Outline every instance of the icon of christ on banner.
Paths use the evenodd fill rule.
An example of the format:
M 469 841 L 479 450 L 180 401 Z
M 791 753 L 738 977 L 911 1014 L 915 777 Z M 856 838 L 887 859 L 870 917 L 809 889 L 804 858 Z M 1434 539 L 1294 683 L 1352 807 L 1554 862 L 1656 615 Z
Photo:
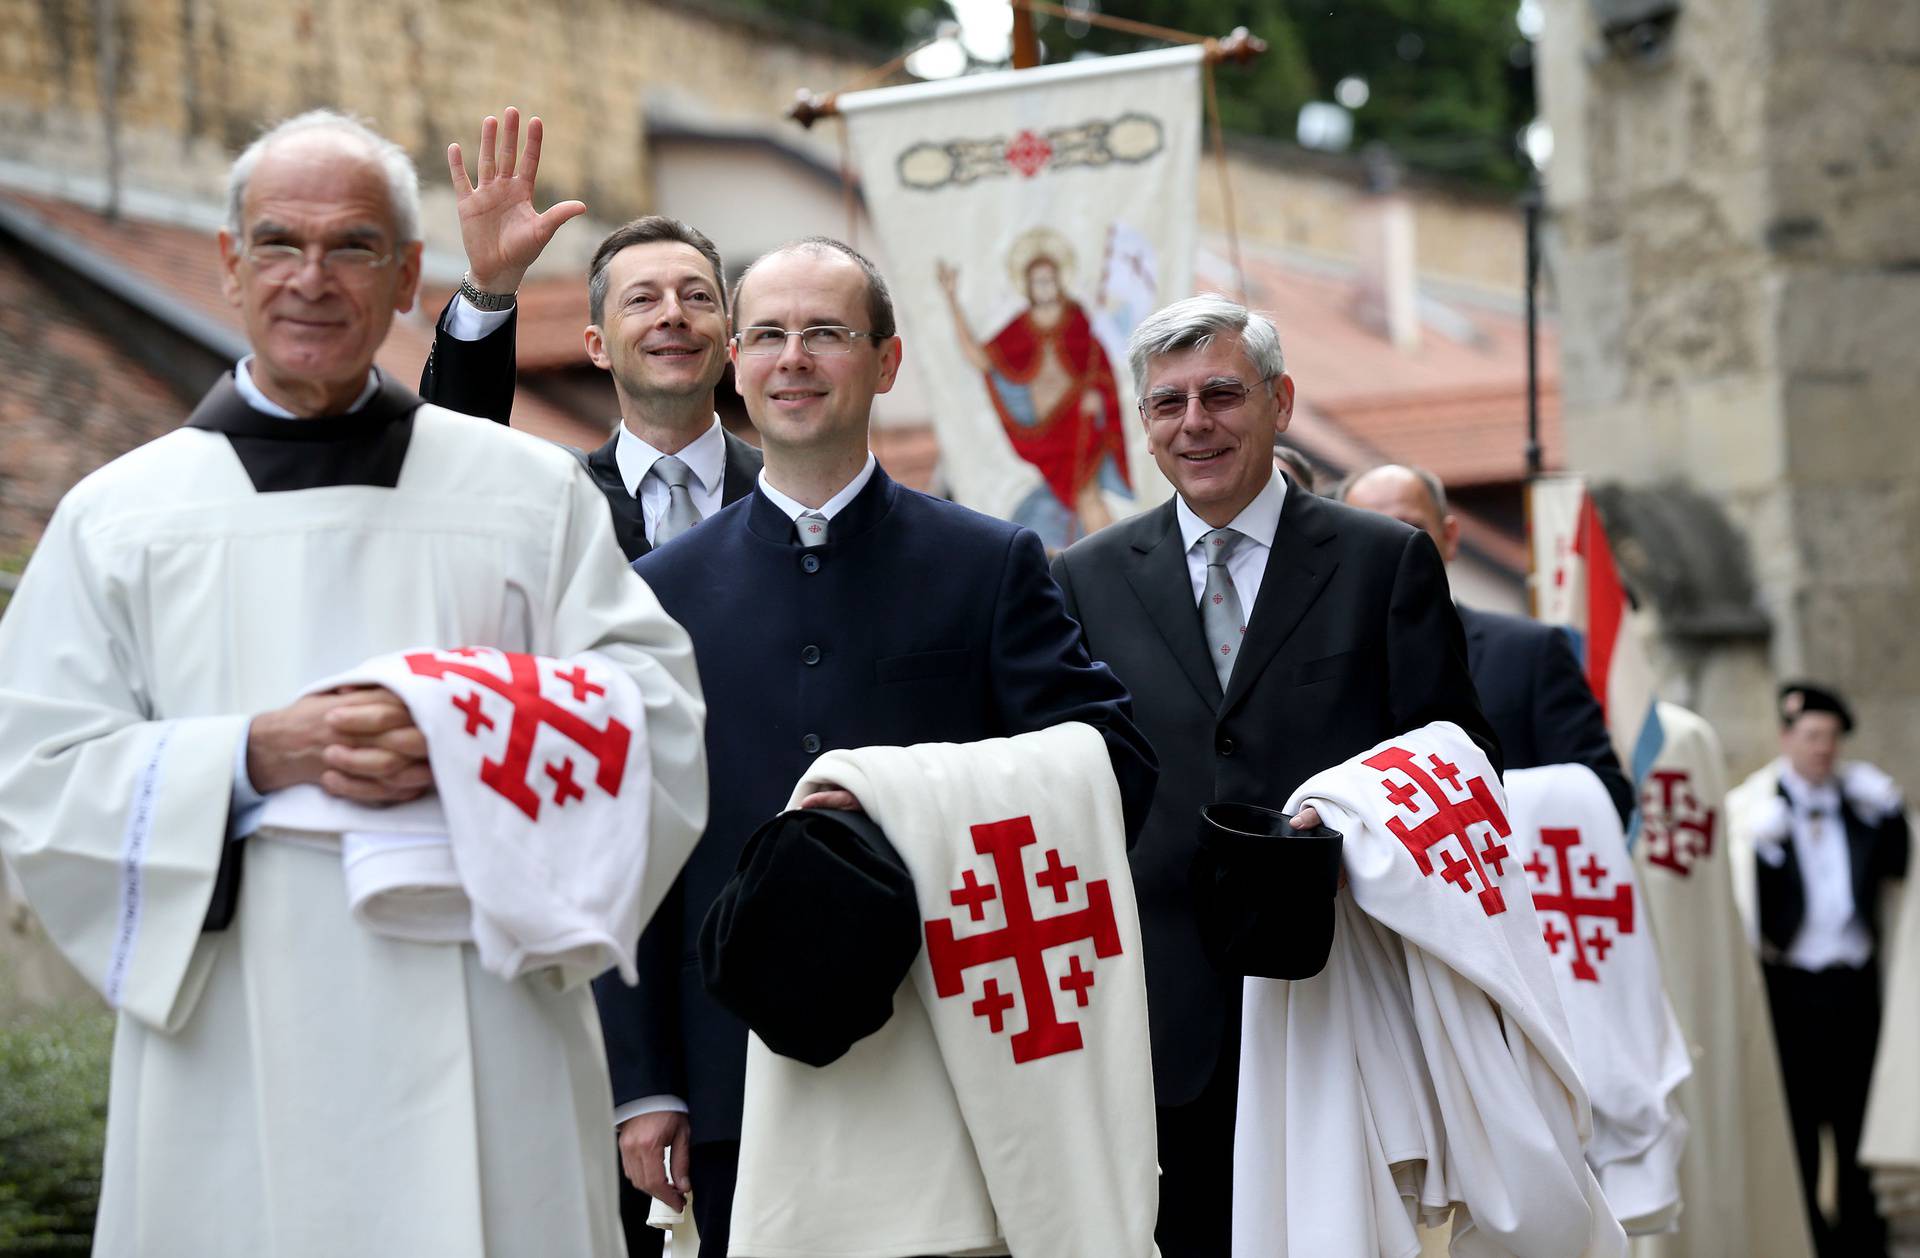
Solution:
M 1113 518 L 1102 491 L 1131 497 L 1122 424 L 1120 390 L 1113 366 L 1084 307 L 1066 292 L 1076 259 L 1070 244 L 1058 232 L 1040 226 L 1017 237 L 1006 260 L 1010 277 L 1027 302 L 1023 309 L 983 343 L 974 335 L 957 295 L 958 270 L 944 261 L 937 263 L 937 276 L 948 301 L 962 353 L 983 378 L 997 415 L 1016 454 L 1039 469 L 1067 527 L 1050 530 L 1031 520 L 1051 546 L 1063 546 L 1110 523 Z

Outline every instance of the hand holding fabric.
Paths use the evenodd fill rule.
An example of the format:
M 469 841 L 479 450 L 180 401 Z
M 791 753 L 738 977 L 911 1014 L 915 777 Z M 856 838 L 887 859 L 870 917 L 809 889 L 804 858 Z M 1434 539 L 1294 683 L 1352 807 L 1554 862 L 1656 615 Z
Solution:
M 305 696 L 290 705 L 255 716 L 248 730 L 247 775 L 257 790 L 267 793 L 309 782 L 338 797 L 373 805 L 405 802 L 426 794 L 433 786 L 423 738 L 399 698 L 381 688 L 356 687 Z
M 633 1185 L 676 1211 L 685 1209 L 686 1194 L 691 1188 L 689 1169 L 690 1121 L 687 1113 L 679 1111 L 656 1111 L 633 1116 L 619 1127 L 618 1144 L 624 1173 Z M 667 1156 L 671 1151 L 671 1174 L 669 1178 Z

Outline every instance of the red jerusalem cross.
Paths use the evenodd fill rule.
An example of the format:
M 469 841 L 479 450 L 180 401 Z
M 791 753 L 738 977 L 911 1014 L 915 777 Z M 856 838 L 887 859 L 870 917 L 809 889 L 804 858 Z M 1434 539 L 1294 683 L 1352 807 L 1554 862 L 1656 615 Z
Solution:
M 1609 896 L 1580 896 L 1575 888 L 1572 852 L 1582 841 L 1579 829 L 1546 827 L 1540 830 L 1540 844 L 1554 851 L 1553 870 L 1557 872 L 1557 891 L 1550 894 L 1543 888 L 1550 867 L 1540 860 L 1538 850 L 1525 867 L 1543 887 L 1533 889 L 1534 910 L 1545 920 L 1546 914 L 1558 914 L 1567 922 L 1565 935 L 1548 922 L 1543 925 L 1543 939 L 1556 955 L 1561 942 L 1573 943 L 1572 975 L 1578 981 L 1599 982 L 1598 972 L 1589 956 L 1590 949 L 1602 962 L 1615 941 L 1601 931 L 1601 923 L 1611 919 L 1618 935 L 1632 934 L 1634 917 L 1631 884 L 1621 880 Z M 1602 870 L 1591 853 L 1586 867 L 1577 873 L 1597 883 L 1587 871 Z M 1581 938 L 1581 919 L 1595 922 L 1591 934 Z
M 507 679 L 480 665 L 440 658 L 436 653 L 414 653 L 404 657 L 410 670 L 418 675 L 437 678 L 461 677 L 505 697 L 512 705 L 512 716 L 502 758 L 482 761 L 479 779 L 516 806 L 532 820 L 538 820 L 542 799 L 528 780 L 536 738 L 541 725 L 553 727 L 596 761 L 595 783 L 609 795 L 618 795 L 622 783 L 631 735 L 629 728 L 610 716 L 604 729 L 596 729 L 579 715 L 543 696 L 537 656 L 500 652 L 511 673 Z M 562 764 L 545 766 L 545 775 L 553 780 L 555 805 L 562 806 L 585 795 L 573 778 L 573 760 L 567 757 Z M 479 712 L 477 690 L 451 702 L 467 717 L 466 732 L 472 737 L 494 723 Z M 576 668 L 573 674 L 555 674 L 580 697 L 583 689 L 598 691 L 602 688 L 585 680 L 584 670 Z M 470 647 L 445 653 L 475 659 L 481 654 Z
M 1716 809 L 1702 808 L 1692 788 L 1689 772 L 1682 770 L 1655 770 L 1649 774 L 1649 783 L 1643 791 L 1640 814 L 1648 861 L 1681 877 L 1689 877 L 1694 864 L 1712 857 Z
M 1023 176 L 1031 178 L 1047 165 L 1053 154 L 1052 145 L 1044 138 L 1029 130 L 1022 130 L 1008 143 L 1004 155 L 1006 161 Z
M 1504 897 L 1482 863 L 1491 864 L 1497 877 L 1510 853 L 1500 840 L 1510 836 L 1510 825 L 1484 778 L 1467 779 L 1468 798 L 1454 801 L 1435 778 L 1437 774 L 1458 788 L 1464 775 L 1438 755 L 1430 755 L 1424 768 L 1409 750 L 1391 746 L 1362 762 L 1372 769 L 1405 774 L 1409 784 L 1385 776 L 1380 781 L 1392 806 L 1417 813 L 1416 799 L 1425 794 L 1437 810 L 1433 816 L 1413 827 L 1397 815 L 1388 819 L 1387 826 L 1411 853 L 1422 876 L 1434 873 L 1432 850 L 1449 839 L 1455 839 L 1461 852 L 1440 851 L 1442 879 L 1468 893 L 1476 893 L 1484 913 L 1490 917 L 1505 911 Z M 1484 823 L 1493 830 L 1484 849 L 1476 849 L 1470 827 L 1477 823 Z
M 944 917 L 924 923 L 936 994 L 944 999 L 963 993 L 965 970 L 1008 958 L 1014 960 L 1028 1026 L 1011 1037 L 1014 1062 L 1023 1063 L 1084 1047 L 1079 1025 L 1060 1020 L 1042 956 L 1048 949 L 1090 939 L 1097 958 L 1117 957 L 1122 951 L 1108 883 L 1105 879 L 1086 882 L 1088 907 L 1044 918 L 1034 917 L 1021 850 L 1038 842 L 1030 817 L 1024 816 L 970 827 L 975 851 L 991 857 L 1007 923 L 1003 928 L 957 938 L 951 921 Z M 989 979 L 984 999 L 972 1006 L 976 1015 L 989 1018 L 990 1031 L 1002 1031 L 1001 1013 L 1011 1007 L 1011 996 L 1001 993 L 996 981 Z M 1087 1005 L 1094 976 L 1074 958 L 1071 972 L 1061 980 L 1061 990 L 1070 990 L 1081 1007 Z M 1043 879 L 1050 873 L 1064 892 L 1063 876 L 1076 872 L 1073 866 L 1062 866 L 1056 849 L 1052 849 Z M 965 903 L 959 890 L 952 895 L 957 905 Z

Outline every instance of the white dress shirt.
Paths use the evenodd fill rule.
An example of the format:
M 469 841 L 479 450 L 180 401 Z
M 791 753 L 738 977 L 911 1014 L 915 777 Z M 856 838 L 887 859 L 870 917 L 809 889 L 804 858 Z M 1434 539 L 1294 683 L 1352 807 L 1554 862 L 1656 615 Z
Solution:
M 513 307 L 497 311 L 483 311 L 474 306 L 462 295 L 456 294 L 450 307 L 446 323 L 446 330 L 454 339 L 469 341 L 480 340 L 502 326 L 513 313 Z
M 1247 540 L 1240 542 L 1226 561 L 1227 570 L 1240 600 L 1243 615 L 1251 619 L 1287 492 L 1287 481 L 1275 472 L 1264 489 L 1226 526 L 1243 534 Z M 1176 498 L 1176 515 L 1181 533 L 1195 605 L 1199 604 L 1205 588 L 1208 563 L 1199 548 L 1200 539 L 1214 527 L 1199 518 L 1183 500 Z
M 829 522 L 857 496 L 870 480 L 877 466 L 877 459 L 870 450 L 865 462 L 859 472 L 839 491 L 818 509 L 811 508 L 785 494 L 771 484 L 764 469 L 759 474 L 758 489 L 791 520 L 797 520 L 801 514 L 816 510 Z
M 1804 893 L 1805 910 L 1801 928 L 1783 957 L 1786 965 L 1815 972 L 1836 966 L 1861 967 L 1872 957 L 1872 939 L 1854 901 L 1850 850 L 1840 809 L 1841 795 L 1837 778 L 1815 786 L 1783 763 L 1779 778 L 1787 793 L 1792 817 L 1791 837 Z
M 648 474 L 657 460 L 666 456 L 623 425 L 619 428 L 615 452 L 616 464 L 628 493 L 638 498 L 642 509 L 644 530 L 650 544 L 671 500 L 667 483 Z M 703 522 L 722 507 L 726 447 L 722 427 L 716 413 L 709 428 L 674 455 L 687 464 L 693 478 L 688 486 L 693 505 Z

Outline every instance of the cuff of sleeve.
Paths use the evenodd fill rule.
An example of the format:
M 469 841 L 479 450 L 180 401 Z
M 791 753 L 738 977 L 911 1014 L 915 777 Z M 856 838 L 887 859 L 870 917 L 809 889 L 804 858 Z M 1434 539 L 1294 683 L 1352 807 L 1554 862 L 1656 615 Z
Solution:
M 235 756 L 229 813 L 228 838 L 232 840 L 243 837 L 257 827 L 259 815 L 266 798 L 253 785 L 247 770 L 247 756 L 251 717 L 241 728 Z
M 644 1114 L 658 1112 L 689 1113 L 687 1103 L 679 1097 L 668 1094 L 657 1094 L 639 1098 L 619 1106 L 614 1110 L 613 1121 L 616 1129 L 630 1119 Z
M 464 341 L 475 341 L 483 339 L 504 325 L 514 312 L 512 308 L 499 311 L 482 311 L 472 305 L 464 296 L 456 295 L 450 305 L 444 327 L 450 337 Z

